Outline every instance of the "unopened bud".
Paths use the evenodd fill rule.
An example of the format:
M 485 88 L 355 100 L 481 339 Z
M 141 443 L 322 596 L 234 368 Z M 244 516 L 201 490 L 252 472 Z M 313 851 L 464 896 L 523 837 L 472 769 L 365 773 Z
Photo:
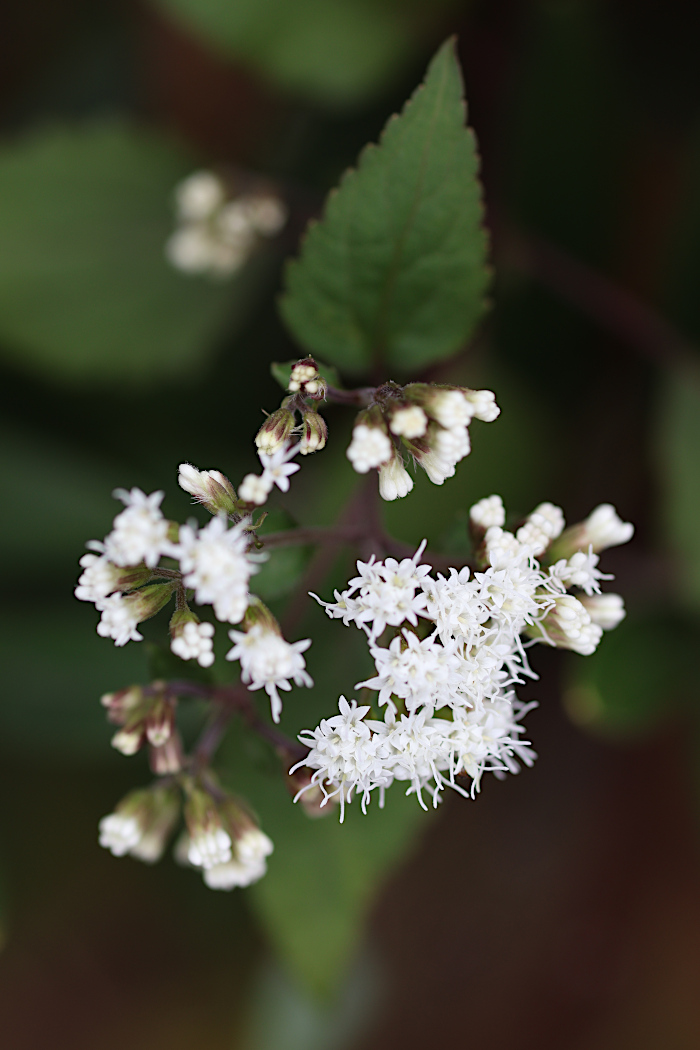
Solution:
M 292 370 L 288 386 L 288 390 L 292 393 L 299 393 L 305 397 L 311 397 L 315 400 L 321 400 L 325 398 L 327 389 L 327 383 L 320 374 L 312 357 L 297 362 Z
M 300 446 L 300 453 L 304 455 L 323 449 L 327 443 L 328 430 L 326 422 L 320 414 L 312 410 L 304 411 L 303 418 L 303 431 Z
M 503 527 L 506 519 L 505 509 L 501 498 L 498 494 L 483 498 L 470 508 L 469 517 L 470 530 L 475 540 L 479 541 L 490 527 Z
M 162 583 L 148 585 L 135 592 L 123 596 L 123 602 L 128 608 L 129 613 L 138 624 L 156 615 L 170 600 L 178 584 L 176 580 L 169 580 Z
M 413 480 L 406 470 L 401 455 L 396 455 L 387 463 L 382 465 L 379 470 L 379 488 L 380 496 L 385 500 L 390 501 L 407 496 L 413 487 Z
M 403 404 L 399 403 L 390 413 L 389 422 L 389 428 L 393 434 L 410 440 L 421 437 L 425 434 L 428 424 L 428 417 L 422 408 L 417 405 Z
M 595 509 L 585 521 L 574 525 L 564 531 L 552 547 L 550 554 L 550 560 L 555 561 L 561 558 L 568 558 L 577 551 L 591 548 L 594 553 L 628 542 L 634 534 L 634 527 L 631 523 L 622 521 L 612 504 L 602 504 Z
M 236 504 L 236 493 L 229 479 L 219 471 L 213 470 L 200 471 L 191 464 L 185 463 L 179 465 L 178 484 L 214 515 L 223 512 L 229 515 L 234 513 Z
M 270 194 L 264 195 L 251 195 L 241 199 L 247 211 L 250 222 L 258 234 L 269 237 L 276 235 L 285 225 L 288 215 L 288 209 L 282 200 L 278 197 Z
M 612 630 L 625 618 L 626 613 L 622 596 L 612 593 L 603 593 L 595 595 L 583 596 L 579 599 L 591 618 L 592 622 L 604 630 Z
M 407 399 L 423 408 L 429 417 L 447 429 L 468 426 L 473 414 L 472 410 L 462 390 L 458 388 L 436 386 L 431 384 L 417 383 L 408 385 L 404 389 L 404 394 Z
M 594 652 L 602 636 L 602 628 L 592 620 L 588 612 L 580 600 L 569 594 L 556 596 L 553 605 L 541 622 L 527 629 L 529 636 L 549 643 L 559 648 L 572 650 L 583 655 L 589 655 Z
M 168 741 L 173 733 L 175 722 L 175 699 L 166 695 L 162 695 L 153 699 L 144 721 L 145 734 L 149 744 L 155 747 L 160 747 Z
M 134 686 L 112 693 L 104 694 L 100 700 L 101 705 L 106 708 L 108 721 L 117 725 L 124 725 L 143 702 L 143 692 L 140 686 Z
M 161 776 L 180 772 L 184 765 L 184 757 L 181 739 L 177 732 L 173 732 L 167 741 L 161 746 L 149 746 L 149 759 L 150 767 L 154 774 Z
M 284 406 L 269 415 L 257 434 L 255 440 L 256 445 L 261 452 L 271 455 L 283 448 L 287 443 L 294 426 L 294 413 Z
M 394 454 L 394 446 L 388 434 L 385 422 L 381 411 L 377 405 L 369 409 L 359 413 L 353 431 L 352 439 L 346 454 L 356 472 L 361 473 L 366 473 L 370 470 L 390 461 Z
M 213 640 L 215 632 L 214 626 L 207 622 L 202 623 L 186 604 L 184 608 L 176 609 L 171 618 L 169 628 L 171 639 L 171 651 L 184 660 L 196 659 L 200 666 L 209 667 L 214 663 Z
M 245 476 L 239 487 L 239 497 L 245 503 L 253 504 L 259 506 L 265 503 L 272 489 L 274 482 L 267 474 L 257 475 L 251 473 Z
M 189 837 L 188 860 L 192 865 L 206 869 L 228 862 L 232 855 L 232 843 L 230 835 L 224 828 L 216 803 L 208 791 L 196 786 L 188 785 L 188 797 L 184 811 Z
M 200 171 L 194 173 L 178 184 L 175 191 L 176 202 L 179 218 L 188 222 L 197 222 L 207 220 L 223 203 L 225 199 L 225 190 L 221 181 L 214 173 L 207 171 Z
M 179 814 L 179 797 L 175 788 L 158 785 L 152 788 L 133 791 L 120 802 L 113 813 L 103 818 L 99 824 L 99 844 L 117 856 L 122 856 L 128 853 L 147 863 L 154 863 L 161 857 Z
M 500 408 L 496 402 L 494 392 L 489 390 L 472 390 L 468 388 L 461 388 L 470 409 L 471 415 L 475 418 L 485 422 L 490 422 L 495 420 L 500 414 Z

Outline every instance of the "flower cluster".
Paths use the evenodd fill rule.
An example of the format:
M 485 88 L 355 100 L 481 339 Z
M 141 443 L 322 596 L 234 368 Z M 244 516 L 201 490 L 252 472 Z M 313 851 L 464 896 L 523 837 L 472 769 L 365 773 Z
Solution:
M 413 480 L 406 469 L 401 449 L 402 445 L 416 464 L 424 469 L 433 483 L 439 485 L 455 474 L 456 465 L 470 452 L 469 425 L 473 417 L 488 422 L 497 418 L 500 410 L 491 391 L 416 383 L 401 387 L 393 383 L 388 383 L 374 391 L 372 404 L 358 416 L 347 455 L 355 470 L 360 474 L 378 468 L 380 496 L 387 501 L 406 496 L 413 489 Z
M 94 603 L 101 616 L 97 629 L 99 635 L 112 639 L 117 646 L 144 638 L 137 627 L 165 607 L 174 597 L 177 603 L 169 624 L 171 651 L 183 660 L 196 660 L 202 668 L 214 664 L 214 624 L 202 620 L 190 609 L 189 602 L 212 607 L 216 620 L 230 625 L 243 624 L 243 630 L 229 632 L 234 645 L 226 659 L 240 661 L 243 679 L 251 690 L 265 689 L 271 700 L 273 719 L 278 722 L 282 706 L 279 690 L 290 690 L 290 678 L 298 685 L 312 686 L 302 654 L 311 643 L 309 639 L 291 644 L 282 639 L 276 620 L 250 590 L 250 583 L 266 555 L 256 551 L 255 529 L 250 512 L 255 503 L 264 501 L 274 485 L 287 492 L 290 477 L 299 467 L 290 461 L 298 450 L 298 445 L 271 454 L 259 453 L 264 469 L 257 482 L 266 492 L 263 500 L 250 499 L 245 491 L 253 475 L 245 479 L 237 495 L 230 481 L 218 471 L 201 471 L 189 464 L 179 466 L 179 484 L 213 515 L 204 527 L 192 521 L 182 525 L 167 520 L 161 512 L 162 491 L 147 495 L 137 488 L 114 492 L 126 507 L 114 519 L 113 529 L 103 541 L 91 541 L 91 551 L 79 561 L 83 570 L 75 590 L 76 598 Z M 139 728 L 138 739 L 143 742 L 145 730 Z
M 396 780 L 404 781 L 425 807 L 422 792 L 428 790 L 436 806 L 445 785 L 474 797 L 487 770 L 500 777 L 532 763 L 536 756 L 523 736 L 522 718 L 534 705 L 519 701 L 514 688 L 532 674 L 525 649 L 537 641 L 586 654 L 594 652 L 604 630 L 616 626 L 625 614 L 621 597 L 601 594 L 597 550 L 628 540 L 633 530 L 607 506 L 597 509 L 586 521 L 565 532 L 563 513 L 551 504 L 540 504 L 515 532 L 505 531 L 505 511 L 501 499 L 494 495 L 476 504 L 469 513 L 478 564 L 432 577 L 430 566 L 420 562 L 424 544 L 411 559 L 358 562 L 358 576 L 331 602 L 321 602 L 329 616 L 364 630 L 376 673 L 354 687 L 376 695 L 375 708 L 340 697 L 339 712 L 299 737 L 311 750 L 301 764 L 314 771 L 307 787 L 321 787 L 326 800 L 337 798 L 342 809 L 358 793 L 364 810 L 372 792 L 378 788 L 382 804 L 385 789 Z M 383 709 L 383 718 L 366 717 Z
M 175 846 L 175 858 L 184 865 L 201 870 L 205 884 L 210 888 L 228 890 L 249 885 L 263 877 L 267 869 L 266 859 L 273 851 L 273 843 L 260 829 L 241 801 L 225 793 L 214 783 L 210 789 L 187 778 L 183 785 L 185 795 L 184 812 L 185 828 Z M 99 822 L 99 844 L 117 856 L 130 855 L 148 863 L 154 863 L 161 858 L 176 828 L 181 812 L 181 799 L 177 787 L 160 783 L 150 788 L 133 791 L 120 802 L 113 813 L 107 815 Z
M 287 219 L 287 210 L 280 198 L 270 191 L 245 193 L 229 199 L 226 185 L 215 173 L 199 170 L 177 185 L 175 196 L 178 225 L 166 244 L 166 256 L 173 266 L 184 272 L 222 277 L 230 276 L 242 268 L 261 238 L 274 236 L 282 229 Z

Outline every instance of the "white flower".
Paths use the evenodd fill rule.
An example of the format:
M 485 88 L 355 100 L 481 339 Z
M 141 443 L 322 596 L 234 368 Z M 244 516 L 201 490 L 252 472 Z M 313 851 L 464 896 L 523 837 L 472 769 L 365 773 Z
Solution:
M 436 429 L 433 433 L 432 444 L 439 457 L 455 465 L 470 453 L 470 442 L 468 429 L 458 427 L 450 429 Z
M 167 241 L 165 247 L 165 254 L 168 261 L 177 269 L 187 273 L 205 273 L 210 269 L 212 262 L 218 251 L 218 247 L 207 226 L 196 224 L 190 224 L 182 227 L 173 232 Z
M 246 502 L 261 505 L 265 503 L 270 493 L 273 486 L 273 480 L 264 474 L 262 475 L 257 475 L 250 473 L 245 476 L 238 489 L 239 498 Z
M 225 199 L 225 190 L 221 181 L 214 173 L 207 171 L 199 171 L 192 174 L 178 184 L 175 191 L 175 197 L 179 218 L 185 221 L 199 221 L 208 219 L 221 205 Z
M 504 506 L 501 497 L 497 495 L 483 498 L 471 507 L 469 514 L 471 522 L 475 525 L 485 530 L 493 526 L 499 527 L 503 527 L 506 518 Z
M 504 530 L 499 526 L 490 526 L 487 530 L 484 537 L 484 545 L 489 563 L 495 569 L 499 569 L 520 564 L 528 560 L 532 550 L 510 532 Z
M 379 488 L 380 496 L 385 500 L 390 501 L 405 497 L 413 489 L 413 480 L 406 470 L 401 457 L 396 454 L 390 461 L 379 468 Z
M 203 829 L 189 839 L 189 844 L 187 856 L 189 863 L 197 867 L 209 869 L 217 865 L 229 863 L 232 856 L 232 841 L 228 833 L 220 826 L 207 829 Z
M 471 794 L 473 798 L 480 789 L 481 776 L 487 769 L 502 774 L 507 772 L 516 773 L 520 770 L 518 758 L 528 766 L 532 765 L 537 754 L 526 743 L 518 738 L 525 731 L 518 721 L 537 704 L 526 705 L 502 699 L 484 704 L 479 710 L 456 712 L 452 724 L 444 723 L 448 731 L 451 751 L 450 771 L 451 783 L 454 787 L 454 777 L 464 773 L 472 778 Z
M 456 471 L 454 462 L 446 461 L 436 450 L 432 449 L 425 453 L 421 454 L 418 460 L 420 465 L 425 471 L 432 483 L 438 485 L 442 485 L 447 478 L 453 477 Z
M 404 629 L 402 635 L 393 639 L 388 649 L 379 647 L 370 647 L 370 653 L 375 662 L 377 676 L 357 684 L 356 690 L 364 687 L 379 690 L 378 705 L 388 704 L 390 708 L 395 709 L 395 705 L 391 699 L 392 695 L 404 700 L 408 711 L 414 711 L 421 706 L 444 706 L 457 696 L 462 682 L 461 671 L 462 663 L 453 646 L 449 649 L 438 643 L 433 635 L 421 640 L 412 632 Z
M 582 604 L 591 618 L 592 622 L 604 630 L 614 629 L 626 616 L 623 599 L 620 595 L 612 593 L 604 593 L 585 597 L 580 599 Z
M 96 603 L 104 599 L 117 589 L 119 580 L 122 574 L 119 569 L 106 556 L 89 553 L 82 556 L 79 563 L 84 570 L 80 577 L 74 592 L 76 599 Z
M 135 816 L 115 812 L 102 818 L 99 823 L 99 845 L 110 850 L 114 856 L 124 856 L 137 846 L 142 836 L 141 824 Z
M 226 656 L 227 660 L 240 660 L 243 682 L 249 683 L 249 689 L 253 691 L 264 688 L 270 698 L 273 720 L 278 723 L 283 705 L 277 689 L 288 691 L 292 688 L 288 679 L 293 679 L 296 685 L 312 687 L 313 681 L 306 671 L 304 658 L 301 654 L 312 644 L 310 638 L 290 644 L 276 632 L 264 623 L 256 623 L 246 633 L 230 630 L 228 635 L 235 644 Z
M 242 619 L 248 605 L 248 580 L 257 569 L 255 562 L 247 552 L 249 537 L 243 522 L 228 529 L 224 515 L 213 518 L 202 530 L 192 525 L 181 526 L 178 545 L 173 551 L 179 559 L 185 585 L 195 589 L 196 601 L 201 604 L 212 604 L 217 618 L 223 622 L 236 623 Z
M 264 469 L 262 477 L 265 482 L 270 484 L 270 488 L 275 484 L 282 492 L 287 492 L 290 487 L 289 477 L 300 469 L 299 464 L 288 462 L 299 450 L 300 446 L 297 444 L 285 450 L 282 448 L 270 455 L 262 451 L 258 453 Z
M 433 805 L 438 806 L 441 779 L 439 770 L 447 768 L 449 761 L 449 746 L 443 726 L 443 719 L 431 719 L 425 710 L 418 713 L 411 713 L 396 720 L 392 711 L 388 711 L 384 726 L 377 725 L 380 734 L 384 729 L 384 739 L 391 752 L 385 763 L 395 780 L 411 781 L 407 794 L 415 793 L 422 808 L 427 809 L 421 792 L 433 778 Z
M 123 646 L 130 641 L 138 641 L 143 640 L 143 636 L 136 629 L 140 621 L 136 603 L 130 602 L 119 592 L 96 603 L 96 607 L 101 613 L 101 619 L 97 626 L 97 632 L 101 637 L 112 638 L 117 646 Z
M 389 425 L 391 432 L 396 435 L 411 439 L 423 436 L 429 423 L 427 417 L 421 406 L 413 405 L 400 408 L 392 415 Z
M 379 636 L 387 625 L 397 626 L 406 621 L 416 626 L 418 617 L 425 608 L 427 599 L 421 588 L 423 579 L 430 571 L 430 565 L 417 565 L 425 546 L 424 540 L 412 559 L 403 559 L 400 563 L 392 558 L 377 562 L 373 559 L 367 563 L 358 562 L 357 567 L 360 575 L 351 581 L 348 590 L 336 595 L 336 603 L 323 603 L 316 595 L 312 595 L 332 618 L 341 617 L 345 623 L 354 622 L 368 632 L 371 638 Z M 359 591 L 358 597 L 353 597 L 354 591 Z
M 588 554 L 579 550 L 567 560 L 563 558 L 550 567 L 550 576 L 566 587 L 581 587 L 588 596 L 599 592 L 600 588 L 598 581 L 602 579 L 613 579 L 610 575 L 602 573 L 597 567 L 600 557 L 589 548 Z
M 236 857 L 245 864 L 252 864 L 262 861 L 273 852 L 274 846 L 269 837 L 256 827 L 250 827 L 235 840 Z
M 490 422 L 495 420 L 500 414 L 500 409 L 495 400 L 495 394 L 489 390 L 465 390 L 465 396 L 467 401 L 470 405 L 473 417 L 485 422 Z
M 359 424 L 354 427 L 351 443 L 348 448 L 346 454 L 356 472 L 361 473 L 366 473 L 371 469 L 379 466 L 391 459 L 394 451 L 391 440 L 385 432 L 377 427 L 371 427 L 365 424 Z
M 171 651 L 184 660 L 196 659 L 200 666 L 209 667 L 214 663 L 213 638 L 215 630 L 213 624 L 206 622 L 197 623 L 193 621 L 186 622 L 180 632 L 171 641 Z
M 256 233 L 251 221 L 249 212 L 243 200 L 239 199 L 228 202 L 222 206 L 215 219 L 215 231 L 222 241 L 238 252 L 242 256 L 246 256 L 254 246 L 256 238 Z
M 290 774 L 302 764 L 316 770 L 305 790 L 320 785 L 324 795 L 322 806 L 337 795 L 340 803 L 340 822 L 344 821 L 344 805 L 351 800 L 354 792 L 361 794 L 363 812 L 373 789 L 389 786 L 393 778 L 385 767 L 385 760 L 390 752 L 386 744 L 363 720 L 370 708 L 366 706 L 358 707 L 354 700 L 349 703 L 342 695 L 339 700 L 339 714 L 323 720 L 315 730 L 302 732 L 299 738 L 310 750 L 309 756 L 290 770 Z
M 116 489 L 113 495 L 123 501 L 126 509 L 115 517 L 112 531 L 107 537 L 104 544 L 106 556 L 118 566 L 134 566 L 142 562 L 151 568 L 156 565 L 162 553 L 166 552 L 168 548 L 167 541 L 168 523 L 160 511 L 160 504 L 164 495 L 163 491 L 154 492 L 148 496 L 137 487 L 130 490 Z
M 436 581 L 428 576 L 421 582 L 427 598 L 426 611 L 422 614 L 435 622 L 441 640 L 448 645 L 453 638 L 464 642 L 471 647 L 484 635 L 484 625 L 491 615 L 492 610 L 482 597 L 482 587 L 478 580 L 470 578 L 470 570 L 466 567 L 461 570 L 450 569 L 448 578 L 439 573 Z

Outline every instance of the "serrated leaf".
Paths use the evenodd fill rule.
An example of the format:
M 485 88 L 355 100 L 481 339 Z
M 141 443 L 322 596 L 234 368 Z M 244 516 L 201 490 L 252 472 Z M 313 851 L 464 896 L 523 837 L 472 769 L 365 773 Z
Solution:
M 270 367 L 272 376 L 286 392 L 288 388 L 292 369 L 299 359 L 298 357 L 294 359 L 283 363 L 273 362 Z M 334 366 L 326 364 L 316 359 L 316 365 L 321 376 L 332 386 L 338 389 L 342 389 L 342 381 L 339 372 Z
M 371 144 L 328 199 L 323 219 L 309 228 L 299 258 L 287 265 L 286 290 L 280 305 L 284 320 L 305 350 L 339 365 L 344 370 L 363 371 L 380 364 L 408 373 L 454 354 L 466 343 L 482 313 L 488 277 L 476 143 L 467 125 L 462 80 L 452 40 L 444 44 L 431 62 L 426 77 L 400 114 L 389 119 L 377 146 Z
M 281 87 L 306 95 L 325 107 L 357 104 L 391 81 L 420 43 L 427 22 L 434 18 L 435 8 L 448 5 L 453 0 L 434 0 L 430 12 L 417 0 L 286 0 L 282 3 L 277 0 L 156 0 L 159 5 L 213 46 L 241 60 Z
M 600 735 L 618 738 L 641 736 L 650 732 L 679 705 L 686 695 L 694 673 L 694 653 L 697 643 L 697 633 L 691 624 L 676 616 L 657 615 L 644 619 L 625 621 L 613 631 L 605 634 L 596 653 L 584 660 L 572 660 L 570 666 L 570 682 L 564 694 L 566 709 L 574 722 Z
M 669 373 L 666 378 L 659 421 L 658 459 L 659 477 L 664 493 L 661 503 L 666 531 L 670 546 L 682 562 L 682 570 L 675 575 L 684 598 L 695 607 L 700 606 L 700 468 L 700 369 L 686 369 Z
M 78 126 L 48 128 L 1 147 L 0 159 L 0 352 L 17 366 L 55 378 L 144 380 L 185 374 L 205 358 L 238 296 L 242 303 L 246 297 L 241 287 L 189 278 L 173 269 L 164 258 L 164 245 L 173 225 L 171 201 L 174 184 L 191 170 L 192 164 L 173 144 L 158 135 L 120 121 L 106 121 Z

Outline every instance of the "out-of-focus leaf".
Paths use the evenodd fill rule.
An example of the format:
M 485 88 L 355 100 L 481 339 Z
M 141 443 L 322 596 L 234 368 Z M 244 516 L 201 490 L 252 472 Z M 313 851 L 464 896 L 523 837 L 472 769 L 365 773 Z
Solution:
M 299 359 L 298 358 L 283 363 L 273 362 L 270 367 L 271 374 L 284 390 L 288 389 L 292 369 Z M 316 359 L 316 364 L 319 372 L 324 379 L 332 386 L 338 388 L 342 388 L 342 382 L 339 372 L 334 366 L 326 364 Z
M 0 151 L 0 339 L 2 354 L 24 369 L 73 380 L 102 379 L 150 380 L 186 374 L 202 361 L 232 308 L 232 296 L 244 301 L 245 274 L 235 286 L 190 278 L 174 270 L 164 258 L 164 246 L 173 224 L 171 205 L 173 187 L 193 166 L 172 144 L 157 135 L 119 120 L 74 127 L 53 127 L 4 145 Z
M 389 119 L 378 145 L 369 145 L 360 156 L 357 169 L 347 172 L 338 190 L 329 195 L 323 219 L 309 227 L 299 258 L 289 263 L 281 311 L 288 326 L 305 349 L 337 364 L 344 370 L 362 370 L 382 363 L 406 373 L 450 356 L 464 346 L 483 310 L 488 275 L 475 138 L 467 126 L 462 80 L 453 41 L 447 41 L 432 60 L 425 79 L 400 114 Z
M 700 605 L 700 369 L 672 372 L 667 375 L 659 422 L 658 465 L 660 482 L 664 491 L 661 503 L 669 543 L 681 560 L 676 579 L 687 601 L 696 606 Z
M 605 736 L 625 738 L 640 736 L 651 731 L 686 699 L 694 674 L 694 652 L 697 647 L 697 632 L 679 617 L 655 616 L 647 619 L 625 621 L 612 632 L 606 632 L 595 654 L 584 659 L 571 657 L 569 684 L 564 693 L 565 706 L 572 720 L 583 727 Z
M 380 810 L 374 797 L 365 817 L 355 800 L 347 809 L 344 825 L 339 824 L 337 810 L 314 820 L 288 794 L 276 760 L 237 725 L 227 738 L 222 754 L 223 781 L 250 800 L 275 845 L 267 876 L 252 888 L 252 899 L 275 950 L 297 979 L 315 994 L 330 995 L 343 978 L 352 957 L 362 939 L 364 917 L 388 873 L 397 865 L 421 829 L 426 829 L 430 816 L 421 810 L 415 797 L 405 798 L 401 785 L 396 785 L 387 793 L 386 809 Z M 314 727 L 322 716 L 335 713 L 339 691 L 353 697 L 353 684 L 369 669 L 366 642 L 359 631 L 343 628 L 338 621 L 329 622 L 320 610 L 314 612 L 309 633 L 314 640 L 306 659 L 317 686 L 313 689 L 296 689 L 285 695 L 281 728 L 291 736 L 303 727 Z
M 213 46 L 234 56 L 282 87 L 305 95 L 323 106 L 345 106 L 361 102 L 390 82 L 416 49 L 431 13 L 417 0 L 286 0 L 282 3 L 277 0 L 157 0 L 158 4 Z M 439 0 L 430 7 L 447 6 L 453 0 Z
M 364 952 L 355 962 L 346 980 L 342 982 L 334 1001 L 322 1002 L 292 981 L 286 973 L 277 966 L 266 965 L 262 970 L 252 997 L 251 1010 L 243 1043 L 242 1050 L 341 1050 L 354 1044 L 372 1016 L 378 1000 L 381 975 L 375 960 Z

